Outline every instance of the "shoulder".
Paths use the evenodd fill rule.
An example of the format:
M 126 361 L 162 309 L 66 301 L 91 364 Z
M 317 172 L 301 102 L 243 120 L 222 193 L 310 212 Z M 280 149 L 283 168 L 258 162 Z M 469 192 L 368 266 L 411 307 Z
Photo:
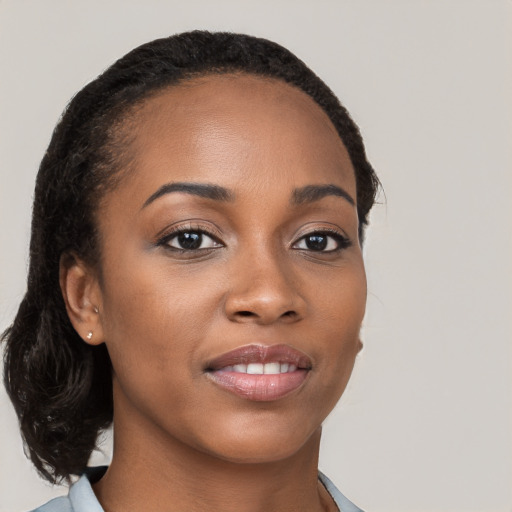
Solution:
M 341 512 L 364 512 L 353 503 L 341 493 L 330 479 L 326 476 L 323 473 L 319 472 L 319 479 L 333 499 L 340 511 Z
M 30 512 L 104 512 L 96 497 L 92 488 L 91 484 L 98 480 L 104 473 L 107 467 L 99 467 L 97 468 L 88 468 L 85 473 L 81 476 L 79 480 L 72 485 L 67 496 L 59 497 L 52 500 Z
M 30 512 L 73 512 L 72 506 L 68 496 L 64 496 L 53 499 L 47 503 L 35 509 Z

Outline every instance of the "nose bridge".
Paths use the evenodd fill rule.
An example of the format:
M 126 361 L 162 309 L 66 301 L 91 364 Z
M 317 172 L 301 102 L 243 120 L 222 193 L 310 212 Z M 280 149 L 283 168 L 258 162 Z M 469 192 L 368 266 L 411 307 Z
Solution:
M 232 267 L 231 286 L 226 302 L 226 312 L 231 319 L 244 320 L 253 319 L 261 323 L 270 323 L 281 318 L 296 319 L 302 315 L 304 307 L 289 260 L 286 256 L 286 249 L 273 246 L 268 240 L 246 247 L 237 254 L 236 261 Z

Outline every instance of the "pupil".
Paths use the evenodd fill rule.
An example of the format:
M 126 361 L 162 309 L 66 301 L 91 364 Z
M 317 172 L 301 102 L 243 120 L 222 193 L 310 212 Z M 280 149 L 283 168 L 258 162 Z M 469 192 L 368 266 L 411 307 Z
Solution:
M 199 233 L 189 232 L 181 233 L 178 237 L 178 241 L 180 246 L 184 249 L 196 249 L 200 247 L 202 242 L 202 235 Z
M 308 248 L 308 249 L 313 250 L 319 251 L 324 250 L 327 246 L 327 237 L 323 235 L 312 235 L 306 238 L 306 244 Z

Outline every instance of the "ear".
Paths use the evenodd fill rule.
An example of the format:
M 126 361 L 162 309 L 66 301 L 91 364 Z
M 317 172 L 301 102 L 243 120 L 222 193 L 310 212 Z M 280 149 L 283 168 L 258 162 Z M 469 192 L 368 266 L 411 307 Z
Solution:
M 76 331 L 87 344 L 96 345 L 103 343 L 104 339 L 101 317 L 102 305 L 102 297 L 96 273 L 92 268 L 73 254 L 63 254 L 60 259 L 59 279 L 61 291 L 63 296 L 68 316 Z

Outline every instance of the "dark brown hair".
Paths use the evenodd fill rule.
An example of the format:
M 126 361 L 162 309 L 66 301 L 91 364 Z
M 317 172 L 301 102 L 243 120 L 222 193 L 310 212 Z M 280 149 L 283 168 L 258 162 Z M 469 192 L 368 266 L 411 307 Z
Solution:
M 71 100 L 56 128 L 38 173 L 34 199 L 27 290 L 13 324 L 5 331 L 4 382 L 19 419 L 21 431 L 31 460 L 45 479 L 55 482 L 83 472 L 101 430 L 111 425 L 113 409 L 110 359 L 104 345 L 92 346 L 84 343 L 69 321 L 59 285 L 59 260 L 63 254 L 73 252 L 85 260 L 97 264 L 99 260 L 99 247 L 94 217 L 98 202 L 119 178 L 120 161 L 128 145 L 116 134 L 127 120 L 127 112 L 158 89 L 179 84 L 191 78 L 216 73 L 246 73 L 284 81 L 304 91 L 327 113 L 349 153 L 355 171 L 360 235 L 361 239 L 379 186 L 378 180 L 367 159 L 359 130 L 331 90 L 300 60 L 285 48 L 267 40 L 239 34 L 194 31 L 152 41 L 131 51 L 85 87 Z

